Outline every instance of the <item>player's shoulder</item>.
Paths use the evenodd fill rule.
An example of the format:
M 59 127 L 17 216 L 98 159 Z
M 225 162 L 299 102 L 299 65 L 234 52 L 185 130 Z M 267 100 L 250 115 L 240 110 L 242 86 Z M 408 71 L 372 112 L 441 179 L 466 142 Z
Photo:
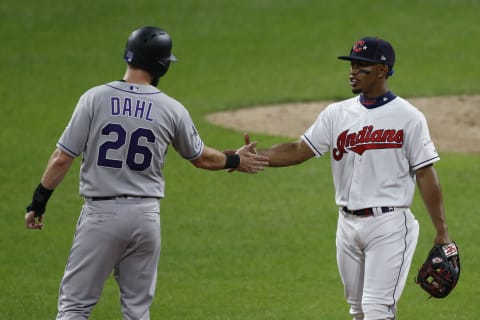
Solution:
M 418 112 L 418 108 L 415 106 L 408 100 L 407 99 L 400 96 L 395 96 L 397 97 L 390 102 L 390 103 L 395 104 L 406 109 L 413 110 L 413 111 L 417 110 Z
M 176 114 L 183 114 L 188 112 L 182 103 L 156 87 L 149 85 L 145 85 L 129 83 L 122 81 L 114 81 L 102 84 L 89 88 L 81 97 L 94 100 L 99 99 L 109 98 L 112 96 L 116 96 L 131 99 L 137 99 L 142 100 L 146 99 L 153 102 L 158 105 L 161 105 L 163 110 L 167 110 L 171 113 Z
M 342 100 L 334 101 L 328 104 L 323 111 L 323 113 L 335 115 L 335 114 L 344 113 L 350 114 L 355 113 L 354 110 L 361 111 L 361 108 L 355 108 L 359 106 L 359 98 L 360 97 L 356 96 L 354 97 Z
M 94 86 L 89 88 L 82 93 L 79 100 L 94 100 L 103 97 L 112 95 L 113 92 L 122 93 L 120 92 L 126 93 L 129 91 L 122 85 L 120 81 L 112 81 L 114 82 L 105 83 Z
M 92 88 L 92 90 L 112 92 L 116 92 L 119 94 L 125 93 L 124 94 L 143 96 L 153 96 L 160 95 L 161 91 L 157 88 L 151 85 L 140 84 L 130 83 L 124 81 L 118 80 L 120 81 L 114 81 Z
M 160 104 L 161 104 L 164 109 L 168 110 L 173 113 L 179 114 L 183 114 L 188 113 L 188 111 L 186 107 L 179 101 L 173 97 L 162 91 L 161 91 L 158 97 L 161 102 Z
M 398 96 L 395 99 L 390 102 L 396 109 L 400 112 L 405 115 L 408 115 L 412 117 L 418 117 L 423 118 L 424 116 L 423 112 L 416 106 L 411 103 L 408 99 Z
M 350 107 L 359 103 L 359 96 L 355 96 L 353 97 L 333 102 L 329 105 L 329 107 L 334 108 L 341 108 Z
M 147 99 L 160 101 L 162 105 L 170 107 L 184 107 L 181 103 L 158 88 L 151 85 L 146 85 L 129 83 L 122 81 L 114 81 L 107 83 L 103 84 L 90 88 L 85 94 L 97 95 L 101 95 L 105 94 L 110 95 L 122 95 L 134 97 L 140 99 Z

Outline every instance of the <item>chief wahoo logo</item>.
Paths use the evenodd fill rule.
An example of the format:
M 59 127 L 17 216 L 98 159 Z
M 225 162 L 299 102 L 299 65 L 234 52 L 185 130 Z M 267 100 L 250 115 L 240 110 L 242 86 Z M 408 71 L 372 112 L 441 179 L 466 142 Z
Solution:
M 359 40 L 357 41 L 356 41 L 352 49 L 355 53 L 359 53 L 363 50 L 365 50 L 368 48 L 365 45 L 365 41 L 363 40 Z

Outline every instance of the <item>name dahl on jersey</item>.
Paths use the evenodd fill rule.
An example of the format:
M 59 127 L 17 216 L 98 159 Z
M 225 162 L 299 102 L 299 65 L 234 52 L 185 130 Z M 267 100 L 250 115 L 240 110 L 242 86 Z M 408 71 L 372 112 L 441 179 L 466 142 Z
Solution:
M 336 161 L 340 161 L 346 153 L 350 150 L 360 155 L 362 155 L 366 150 L 381 149 L 391 149 L 402 148 L 404 140 L 404 129 L 397 130 L 395 129 L 380 129 L 374 130 L 374 126 L 370 125 L 369 126 L 365 126 L 358 132 L 349 133 L 349 129 L 345 130 L 337 137 L 336 148 L 333 149 L 333 156 Z
M 145 100 L 137 99 L 132 99 L 129 97 L 119 97 L 111 96 L 111 112 L 112 116 L 124 116 L 136 118 L 141 119 L 148 121 L 153 121 L 153 118 L 151 116 L 152 107 L 152 103 Z

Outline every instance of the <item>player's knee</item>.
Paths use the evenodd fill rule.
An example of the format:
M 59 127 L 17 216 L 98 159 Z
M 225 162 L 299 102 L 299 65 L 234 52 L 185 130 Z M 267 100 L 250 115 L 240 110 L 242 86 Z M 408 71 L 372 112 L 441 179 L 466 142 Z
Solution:
M 364 304 L 363 303 L 362 308 L 364 315 L 364 320 L 394 320 L 395 316 L 396 310 L 394 306 L 391 306 L 379 304 Z

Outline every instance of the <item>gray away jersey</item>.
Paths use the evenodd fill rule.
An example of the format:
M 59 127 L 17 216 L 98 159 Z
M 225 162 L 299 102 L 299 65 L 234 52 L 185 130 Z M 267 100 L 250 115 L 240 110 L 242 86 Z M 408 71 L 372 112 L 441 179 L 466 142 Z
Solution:
M 80 195 L 87 197 L 112 196 L 127 194 L 138 196 L 163 197 L 165 181 L 162 171 L 168 146 L 172 144 L 176 151 L 185 159 L 192 160 L 200 156 L 204 145 L 187 110 L 182 104 L 150 85 L 138 85 L 117 81 L 92 88 L 81 96 L 70 121 L 56 146 L 71 156 L 76 157 L 83 153 L 80 175 Z

